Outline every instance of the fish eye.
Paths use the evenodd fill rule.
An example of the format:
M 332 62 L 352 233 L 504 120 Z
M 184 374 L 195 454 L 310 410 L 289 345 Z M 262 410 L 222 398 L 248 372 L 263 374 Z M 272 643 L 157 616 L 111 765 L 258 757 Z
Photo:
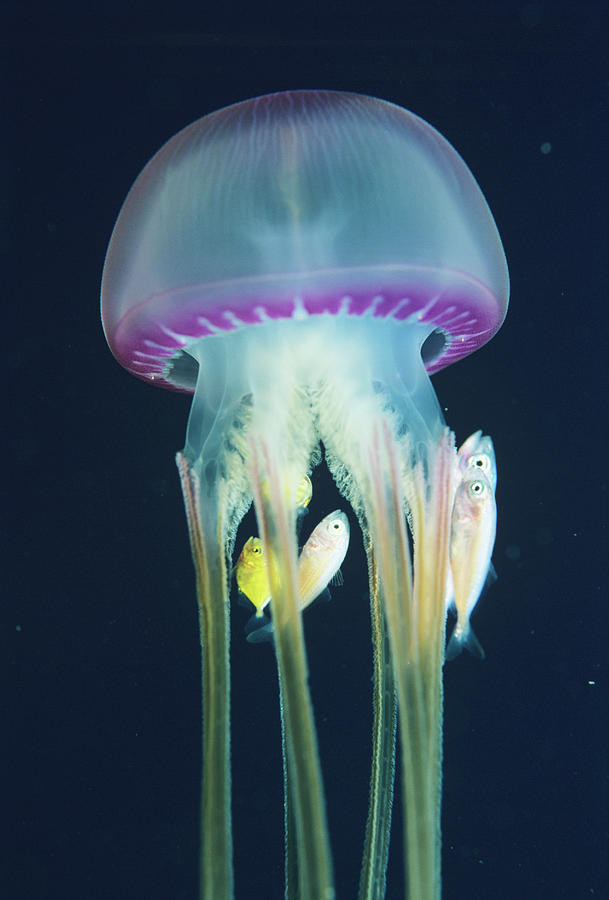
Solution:
M 487 485 L 481 480 L 476 480 L 471 482 L 469 486 L 469 491 L 472 496 L 477 497 L 483 497 L 487 490 Z
M 333 531 L 338 532 L 344 529 L 344 525 L 341 519 L 333 519 L 329 524 L 328 528 Z
M 259 554 L 262 552 L 262 548 L 259 546 L 257 545 L 252 548 L 252 552 L 255 554 Z
M 477 468 L 483 470 L 481 471 L 488 472 L 490 469 L 490 460 L 488 456 L 484 454 L 474 456 L 469 459 L 469 466 L 473 468 Z

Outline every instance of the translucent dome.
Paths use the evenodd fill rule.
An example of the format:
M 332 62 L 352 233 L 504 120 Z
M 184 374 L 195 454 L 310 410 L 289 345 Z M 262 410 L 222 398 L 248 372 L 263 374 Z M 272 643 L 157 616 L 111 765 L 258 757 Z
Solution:
M 426 122 L 396 105 L 363 95 L 334 92 L 306 91 L 273 94 L 240 103 L 201 118 L 174 137 L 157 153 L 136 180 L 119 215 L 106 258 L 102 288 L 102 314 L 106 337 L 117 359 L 133 373 L 167 387 L 192 388 L 194 376 L 178 363 L 190 344 L 202 337 L 275 319 L 300 318 L 323 314 L 383 318 L 431 324 L 437 337 L 425 356 L 428 371 L 435 371 L 471 352 L 491 338 L 505 317 L 509 289 L 506 262 L 492 215 L 472 174 L 451 145 Z

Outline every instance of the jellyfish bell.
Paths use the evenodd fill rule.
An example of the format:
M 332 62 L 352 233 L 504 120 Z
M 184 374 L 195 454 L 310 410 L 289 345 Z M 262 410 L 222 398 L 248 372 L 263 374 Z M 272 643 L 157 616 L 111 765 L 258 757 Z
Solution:
M 198 120 L 170 140 L 151 160 L 130 190 L 114 229 L 103 274 L 102 315 L 106 337 L 118 361 L 134 374 L 165 387 L 193 391 L 197 366 L 183 357 L 197 340 L 275 321 L 302 321 L 314 316 L 376 319 L 425 324 L 439 338 L 429 343 L 427 368 L 431 373 L 473 351 L 491 337 L 502 322 L 507 305 L 508 275 L 501 244 L 488 205 L 467 167 L 445 138 L 420 118 L 388 102 L 349 93 L 306 91 L 274 94 L 239 103 Z
M 154 156 L 132 186 L 115 225 L 105 263 L 102 286 L 102 319 L 107 340 L 117 360 L 134 375 L 161 387 L 194 393 L 184 452 L 178 456 L 198 580 L 204 664 L 204 705 L 217 716 L 205 716 L 204 755 L 217 767 L 204 772 L 202 880 L 215 898 L 230 893 L 230 834 L 227 763 L 228 739 L 217 698 L 227 694 L 226 563 L 240 518 L 253 498 L 264 544 L 286 720 L 290 781 L 293 790 L 300 872 L 312 897 L 332 896 L 331 873 L 297 596 L 296 499 L 286 495 L 319 460 L 320 440 L 340 489 L 351 502 L 369 539 L 369 561 L 385 605 L 400 705 L 408 705 L 421 686 L 399 686 L 408 655 L 433 645 L 431 672 L 419 678 L 436 686 L 430 714 L 410 703 L 402 744 L 422 740 L 439 759 L 438 734 L 421 736 L 426 718 L 438 721 L 437 648 L 443 636 L 444 597 L 456 453 L 428 376 L 477 349 L 494 335 L 505 317 L 509 292 L 507 266 L 493 218 L 474 177 L 452 146 L 426 122 L 396 105 L 367 96 L 339 92 L 301 91 L 265 95 L 207 115 L 177 134 Z M 406 759 L 405 780 L 409 785 L 407 815 L 427 823 L 406 850 L 427 858 L 409 867 L 410 890 L 424 900 L 438 881 L 437 801 L 418 798 L 426 775 Z M 224 844 L 212 843 L 213 815 L 223 815 Z M 414 563 L 410 562 L 407 528 L 412 532 Z

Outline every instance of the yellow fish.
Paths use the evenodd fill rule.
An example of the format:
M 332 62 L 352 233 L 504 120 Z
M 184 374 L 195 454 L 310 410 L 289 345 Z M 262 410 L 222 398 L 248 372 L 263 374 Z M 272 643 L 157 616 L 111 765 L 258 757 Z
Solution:
M 312 497 L 312 483 L 308 475 L 304 475 L 298 482 L 292 495 L 293 485 L 289 480 L 285 480 L 283 484 L 283 489 L 285 501 L 289 504 L 293 501 L 297 514 L 306 509 Z M 268 482 L 265 480 L 262 485 L 262 490 L 267 500 L 270 495 Z
M 297 510 L 304 510 L 308 505 L 312 496 L 312 483 L 308 475 L 304 475 L 299 481 L 296 487 L 295 501 Z
M 264 609 L 271 599 L 264 560 L 264 553 L 261 540 L 257 537 L 250 537 L 245 543 L 235 566 L 235 575 L 239 591 L 247 597 L 256 609 L 255 617 L 262 618 Z
M 262 618 L 264 609 L 271 599 L 264 561 L 264 553 L 261 540 L 257 537 L 251 537 L 245 542 L 234 569 L 238 588 L 241 593 L 247 597 L 256 609 L 255 618 Z M 295 496 L 294 500 L 298 511 L 304 511 L 308 505 L 312 496 L 312 483 L 308 476 L 304 475 L 296 485 Z

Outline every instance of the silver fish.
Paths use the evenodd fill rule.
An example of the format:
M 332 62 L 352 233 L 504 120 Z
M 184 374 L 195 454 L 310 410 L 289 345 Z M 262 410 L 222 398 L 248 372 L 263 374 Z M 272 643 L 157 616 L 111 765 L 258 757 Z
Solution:
M 474 470 L 483 473 L 489 482 L 494 493 L 496 489 L 497 479 L 497 467 L 492 439 L 487 435 L 483 435 L 482 431 L 477 431 L 470 436 L 461 446 L 458 451 L 458 461 L 459 471 L 462 477 L 469 471 Z
M 450 550 L 450 564 L 453 596 L 457 614 L 457 622 L 446 650 L 446 659 L 452 659 L 460 653 L 464 646 L 483 659 L 484 653 L 470 626 L 470 617 L 487 579 L 496 532 L 496 520 L 497 514 L 494 492 L 491 483 L 480 466 L 467 467 L 456 490 L 452 516 Z

